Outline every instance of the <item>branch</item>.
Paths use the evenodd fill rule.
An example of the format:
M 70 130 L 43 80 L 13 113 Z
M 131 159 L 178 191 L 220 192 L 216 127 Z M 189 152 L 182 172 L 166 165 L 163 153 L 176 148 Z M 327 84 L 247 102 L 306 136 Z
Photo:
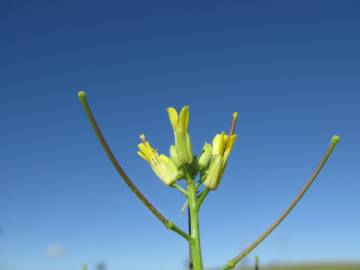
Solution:
M 177 183 L 173 183 L 171 186 L 176 189 L 180 192 L 187 198 L 188 196 L 188 192 L 178 184 Z
M 198 199 L 197 206 L 197 210 L 199 210 L 203 202 L 208 194 L 210 190 L 211 189 L 206 188 L 205 189 L 200 195 Z
M 184 238 L 189 241 L 190 240 L 190 236 L 182 230 L 160 213 L 150 201 L 144 196 L 127 175 L 118 162 L 111 150 L 102 134 L 102 133 L 92 113 L 87 101 L 86 96 L 86 92 L 80 91 L 78 95 L 82 105 L 93 128 L 99 141 L 113 165 L 126 184 L 136 196 L 160 222 L 164 224 L 166 228 L 175 232 Z
M 308 180 L 303 188 L 294 199 L 287 208 L 279 217 L 268 229 L 246 248 L 238 255 L 232 259 L 228 261 L 228 263 L 221 270 L 226 270 L 233 269 L 239 261 L 249 254 L 252 250 L 260 244 L 274 229 L 284 220 L 297 204 L 312 184 L 313 183 L 323 167 L 340 139 L 340 136 L 334 135 L 331 140 L 331 142 L 325 154 L 315 170 Z

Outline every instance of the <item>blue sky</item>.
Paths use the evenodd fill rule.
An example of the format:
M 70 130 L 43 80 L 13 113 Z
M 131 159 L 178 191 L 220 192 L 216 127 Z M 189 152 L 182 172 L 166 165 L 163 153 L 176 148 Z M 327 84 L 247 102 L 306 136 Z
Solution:
M 190 131 L 194 152 L 199 152 L 204 141 L 210 141 L 217 132 L 228 129 L 232 111 L 240 112 L 237 131 L 239 136 L 230 158 L 227 171 L 218 190 L 209 195 L 201 211 L 201 233 L 205 266 L 221 265 L 239 252 L 274 220 L 300 189 L 320 159 L 334 133 L 343 137 L 318 180 L 287 220 L 255 251 L 248 256 L 249 263 L 257 253 L 263 262 L 350 261 L 359 260 L 360 240 L 359 166 L 360 64 L 360 4 L 356 1 L 176 1 L 2 1 L 0 11 L 1 55 L 0 98 L 0 182 L 1 186 L 0 207 L 0 270 L 49 270 L 80 269 L 82 262 L 91 265 L 104 260 L 110 269 L 183 269 L 187 253 L 186 243 L 176 235 L 167 231 L 135 198 L 119 178 L 98 143 L 77 98 L 77 90 L 85 90 L 102 129 L 120 162 L 137 185 L 158 207 L 162 212 L 180 226 L 186 228 L 187 218 L 178 214 L 184 200 L 180 194 L 163 186 L 144 161 L 135 154 L 139 134 L 144 132 L 155 147 L 165 154 L 174 139 L 165 108 L 190 105 Z

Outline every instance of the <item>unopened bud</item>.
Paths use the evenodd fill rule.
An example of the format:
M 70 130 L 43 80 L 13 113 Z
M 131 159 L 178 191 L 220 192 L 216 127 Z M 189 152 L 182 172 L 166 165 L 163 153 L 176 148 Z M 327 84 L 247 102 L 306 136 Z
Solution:
M 212 152 L 212 148 L 211 144 L 207 143 L 204 144 L 204 145 L 198 161 L 198 164 L 200 171 L 204 171 L 208 169 L 211 160 Z

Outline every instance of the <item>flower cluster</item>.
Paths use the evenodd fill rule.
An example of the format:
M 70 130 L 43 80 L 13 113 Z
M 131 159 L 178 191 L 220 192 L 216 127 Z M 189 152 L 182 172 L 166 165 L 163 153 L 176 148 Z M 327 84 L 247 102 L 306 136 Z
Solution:
M 229 156 L 237 136 L 234 133 L 236 123 L 238 116 L 236 112 L 234 113 L 229 134 L 222 132 L 216 135 L 211 144 L 205 143 L 199 156 L 192 155 L 192 147 L 188 131 L 189 119 L 189 106 L 186 106 L 181 109 L 179 115 L 175 109 L 171 107 L 167 109 L 169 117 L 174 134 L 174 145 L 170 145 L 170 157 L 160 154 L 152 147 L 143 134 L 140 136 L 141 142 L 138 146 L 139 150 L 137 154 L 147 161 L 152 169 L 155 173 L 165 185 L 170 186 L 174 184 L 179 180 L 185 177 L 186 172 L 192 171 L 194 175 L 200 174 L 200 180 L 209 190 L 213 190 L 217 189 L 226 167 Z

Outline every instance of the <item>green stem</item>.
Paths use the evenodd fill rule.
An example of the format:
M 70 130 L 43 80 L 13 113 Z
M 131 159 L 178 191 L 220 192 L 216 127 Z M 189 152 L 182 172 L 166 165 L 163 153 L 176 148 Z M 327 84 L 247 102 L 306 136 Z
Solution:
M 194 182 L 191 176 L 187 172 L 186 177 L 188 189 L 188 199 L 189 203 L 190 221 L 190 225 L 191 231 L 190 235 L 191 239 L 190 243 L 191 255 L 192 262 L 194 270 L 203 270 L 203 267 L 201 251 L 200 237 L 199 228 L 199 221 L 198 217 L 197 200 L 196 191 Z
M 206 188 L 201 194 L 199 197 L 197 204 L 197 210 L 199 211 L 200 208 L 204 200 L 210 191 L 210 189 Z
M 191 245 L 191 241 L 189 241 L 189 263 L 188 265 L 189 269 L 187 270 L 193 270 L 192 252 Z M 188 207 L 187 208 L 188 224 L 188 233 L 190 236 L 191 232 L 191 226 L 190 211 Z
M 201 175 L 199 180 L 195 185 L 196 190 L 198 190 L 201 185 L 205 179 L 205 175 L 206 177 L 205 173 L 204 175 Z
M 171 186 L 179 191 L 186 197 L 188 197 L 188 192 L 178 184 L 176 183 L 172 184 Z
M 188 199 L 186 199 L 186 200 L 180 211 L 180 213 L 183 213 L 186 209 L 188 206 Z M 202 182 L 200 182 L 200 181 L 196 183 L 195 186 L 196 192 L 199 192 L 198 189 L 200 186 Z M 200 196 L 203 195 L 204 192 L 200 194 Z M 197 195 L 197 196 L 199 199 L 201 198 Z M 198 210 L 200 207 L 201 206 L 198 206 Z M 203 199 L 201 199 L 203 202 L 204 197 Z M 205 196 L 206 198 L 207 193 Z M 187 194 L 186 196 L 188 196 Z
M 246 256 L 256 247 L 276 228 L 288 215 L 294 208 L 303 196 L 313 183 L 328 159 L 341 137 L 334 135 L 331 140 L 331 142 L 326 152 L 318 165 L 308 180 L 303 188 L 282 214 L 280 215 L 276 221 L 253 242 L 238 255 L 232 259 L 228 261 L 228 263 L 221 270 L 229 270 L 234 268 L 238 262 Z
M 197 190 L 198 190 L 202 183 L 202 181 L 200 180 L 196 183 L 195 188 Z
M 107 155 L 110 160 L 118 173 L 122 178 L 126 184 L 136 196 L 161 223 L 163 223 L 166 228 L 175 232 L 190 242 L 190 236 L 178 227 L 172 222 L 159 212 L 153 204 L 144 196 L 127 175 L 118 162 L 112 151 L 108 145 L 95 119 L 89 106 L 87 101 L 85 92 L 80 91 L 78 94 L 80 100 L 83 107 L 94 130 L 99 141 Z

